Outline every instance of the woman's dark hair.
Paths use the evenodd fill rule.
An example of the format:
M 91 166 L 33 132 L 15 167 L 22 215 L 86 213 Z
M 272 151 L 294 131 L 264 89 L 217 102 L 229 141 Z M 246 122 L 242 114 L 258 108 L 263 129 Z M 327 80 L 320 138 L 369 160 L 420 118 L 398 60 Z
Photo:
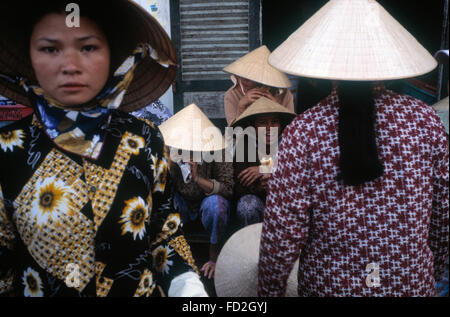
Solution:
M 296 113 L 300 114 L 312 107 L 328 96 L 331 92 L 332 88 L 332 81 L 328 80 L 307 78 L 303 77 L 299 77 L 297 82 L 296 103 Z
M 359 185 L 374 180 L 383 175 L 383 166 L 378 154 L 376 141 L 375 124 L 375 110 L 374 97 L 372 91 L 372 84 L 369 82 L 357 82 L 343 81 L 339 83 L 338 91 L 339 103 L 339 129 L 338 133 L 340 153 L 339 165 L 341 174 L 338 178 L 342 179 L 345 185 Z

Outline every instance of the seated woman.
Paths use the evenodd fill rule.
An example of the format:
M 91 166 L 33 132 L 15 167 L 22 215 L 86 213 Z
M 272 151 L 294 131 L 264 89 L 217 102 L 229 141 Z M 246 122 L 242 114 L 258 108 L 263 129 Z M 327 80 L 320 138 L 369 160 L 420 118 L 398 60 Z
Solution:
M 180 220 L 173 210 L 170 184 L 166 180 L 168 162 L 161 134 L 151 122 L 139 120 L 123 110 L 132 111 L 157 99 L 170 85 L 174 78 L 176 54 L 169 38 L 157 21 L 136 4 L 124 0 L 108 2 L 108 14 L 104 15 L 104 2 L 77 0 L 81 15 L 78 27 L 68 27 L 66 7 L 69 1 L 44 0 L 27 3 L 27 9 L 13 1 L 1 1 L 0 10 L 6 17 L 0 21 L 0 91 L 7 97 L 34 108 L 34 114 L 0 129 L 0 294 L 31 297 L 46 296 L 104 297 L 109 296 L 206 296 L 188 245 L 179 226 Z
M 241 227 L 260 222 L 263 220 L 267 190 L 267 184 L 271 174 L 276 168 L 276 157 L 279 139 L 283 130 L 295 116 L 295 113 L 289 111 L 285 108 L 269 99 L 262 97 L 254 103 L 239 117 L 232 124 L 232 128 L 240 127 L 244 128 L 251 127 L 255 128 L 255 134 L 250 134 L 247 139 L 244 134 L 237 135 L 235 155 L 233 166 L 235 183 L 234 196 L 237 202 L 236 211 L 238 226 Z
M 174 209 L 180 213 L 183 224 L 187 224 L 200 218 L 204 227 L 210 236 L 209 260 L 201 269 L 206 277 L 213 278 L 215 265 L 218 255 L 218 245 L 224 234 L 229 221 L 230 213 L 230 201 L 232 197 L 233 183 L 233 171 L 231 162 L 225 162 L 223 148 L 223 138 L 220 132 L 201 111 L 196 105 L 190 105 L 166 121 L 160 128 L 165 138 L 166 144 L 172 148 L 172 154 L 182 149 L 189 154 L 189 158 L 171 155 L 170 168 L 171 179 L 174 184 Z M 209 129 L 217 129 L 218 140 L 217 144 L 202 144 L 197 148 L 187 140 L 195 139 L 193 124 L 197 119 L 200 123 L 199 132 Z M 208 162 L 202 161 L 202 151 L 220 151 L 220 160 Z M 194 150 L 201 157 L 199 162 L 196 157 Z M 186 138 L 178 137 L 183 134 Z
M 291 87 L 291 83 L 286 75 L 273 67 L 268 63 L 268 59 L 270 52 L 266 46 L 262 46 L 251 52 L 224 68 L 224 71 L 231 74 L 231 79 L 234 84 L 226 93 L 224 99 L 225 114 L 228 126 L 238 117 L 253 103 L 261 97 L 265 97 L 281 105 L 290 111 L 294 113 L 294 106 L 293 95 L 287 88 Z

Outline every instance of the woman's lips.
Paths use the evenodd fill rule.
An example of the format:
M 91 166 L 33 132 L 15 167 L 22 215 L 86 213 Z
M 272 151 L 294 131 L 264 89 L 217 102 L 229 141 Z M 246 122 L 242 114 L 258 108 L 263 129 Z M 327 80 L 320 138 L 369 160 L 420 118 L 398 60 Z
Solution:
M 65 84 L 60 86 L 61 89 L 66 92 L 76 92 L 81 90 L 85 88 L 86 86 L 86 85 L 75 83 L 68 83 L 70 84 Z

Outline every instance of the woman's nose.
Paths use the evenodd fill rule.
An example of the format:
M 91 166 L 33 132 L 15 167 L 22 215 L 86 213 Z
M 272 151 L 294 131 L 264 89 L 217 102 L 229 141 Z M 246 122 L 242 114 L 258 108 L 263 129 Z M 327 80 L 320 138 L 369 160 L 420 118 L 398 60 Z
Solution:
M 63 58 L 64 58 L 62 66 L 62 71 L 64 74 L 71 75 L 76 74 L 81 72 L 81 67 L 79 58 L 76 53 L 66 53 Z

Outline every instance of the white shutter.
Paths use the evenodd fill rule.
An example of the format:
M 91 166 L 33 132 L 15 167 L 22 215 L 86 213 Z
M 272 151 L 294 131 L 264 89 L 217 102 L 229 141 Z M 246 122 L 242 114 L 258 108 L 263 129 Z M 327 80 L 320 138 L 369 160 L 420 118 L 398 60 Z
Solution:
M 229 79 L 229 75 L 222 71 L 223 68 L 245 54 L 249 52 L 249 0 L 180 0 L 180 18 L 182 77 L 182 81 L 201 80 L 224 80 Z

